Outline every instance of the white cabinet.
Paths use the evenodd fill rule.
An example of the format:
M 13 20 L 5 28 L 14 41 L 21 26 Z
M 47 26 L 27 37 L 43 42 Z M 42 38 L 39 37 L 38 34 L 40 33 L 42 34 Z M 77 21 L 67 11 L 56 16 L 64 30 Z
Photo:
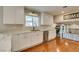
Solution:
M 15 17 L 16 19 L 15 12 L 16 12 L 15 7 L 3 7 L 3 23 L 6 24 L 14 24 L 15 22 Z
M 16 22 L 15 20 L 16 24 L 24 24 L 24 7 L 19 7 L 21 6 L 17 7 L 16 8 Z
M 66 38 L 72 40 L 79 41 L 79 36 L 75 34 L 64 33 L 63 36 L 63 38 Z
M 30 33 L 25 33 L 27 34 L 23 33 L 25 34 L 18 34 L 14 35 L 13 39 L 12 40 L 12 51 L 17 51 L 22 49 L 31 47 L 32 46 L 31 41 L 32 43 L 32 40 L 30 36 Z
M 39 44 L 43 42 L 43 32 L 25 32 L 27 33 L 22 33 L 14 35 L 12 41 L 12 51 L 16 51 L 29 48 Z
M 65 34 L 64 32 L 63 37 L 64 38 L 68 38 L 68 34 Z M 62 34 L 61 33 L 61 35 L 62 35 Z
M 5 6 L 7 7 L 3 7 L 3 24 L 24 24 L 24 7 L 22 6 Z
M 0 52 L 10 52 L 11 50 L 11 36 L 9 35 L 4 34 L 0 34 Z
M 50 31 L 49 30 L 48 40 L 51 40 L 55 38 L 56 36 L 56 31 L 54 30 Z
M 54 16 L 54 22 L 56 23 L 60 23 L 66 21 L 64 20 L 63 19 L 63 15 L 56 15 L 58 16 Z
M 41 13 L 41 25 L 52 25 L 53 23 L 53 16 L 45 13 Z
M 32 45 L 34 46 L 43 42 L 43 32 L 37 32 L 35 33 L 31 33 L 34 34 L 30 37 L 32 37 Z

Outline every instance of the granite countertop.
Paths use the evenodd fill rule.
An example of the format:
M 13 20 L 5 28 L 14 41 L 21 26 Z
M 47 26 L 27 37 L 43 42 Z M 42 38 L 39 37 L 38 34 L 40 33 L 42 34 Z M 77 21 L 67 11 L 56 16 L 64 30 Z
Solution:
M 24 31 L 26 30 L 21 30 L 17 31 L 10 31 L 0 32 L 0 34 L 15 34 L 26 33 L 37 32 L 44 32 L 41 30 L 37 31 L 39 30 L 34 31 L 28 30 Z

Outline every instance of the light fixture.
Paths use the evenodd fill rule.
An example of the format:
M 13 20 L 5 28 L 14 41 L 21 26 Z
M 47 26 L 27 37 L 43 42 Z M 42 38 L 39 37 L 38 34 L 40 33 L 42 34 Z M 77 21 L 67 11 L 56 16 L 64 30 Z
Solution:
M 69 6 L 64 6 L 61 8 L 67 8 Z
M 61 13 L 64 14 L 64 12 L 65 14 L 64 9 L 68 7 L 69 6 L 63 6 L 62 9 Z
M 38 16 L 38 14 L 34 12 L 30 12 L 29 15 L 36 16 Z

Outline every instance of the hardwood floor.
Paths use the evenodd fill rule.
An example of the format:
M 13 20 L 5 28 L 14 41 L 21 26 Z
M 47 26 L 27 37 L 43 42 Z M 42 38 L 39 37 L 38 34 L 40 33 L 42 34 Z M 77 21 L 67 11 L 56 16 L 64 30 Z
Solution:
M 41 44 L 31 48 L 23 50 L 22 52 L 79 52 L 79 42 L 74 41 L 66 39 L 59 39 L 58 37 L 53 40 L 42 44 Z

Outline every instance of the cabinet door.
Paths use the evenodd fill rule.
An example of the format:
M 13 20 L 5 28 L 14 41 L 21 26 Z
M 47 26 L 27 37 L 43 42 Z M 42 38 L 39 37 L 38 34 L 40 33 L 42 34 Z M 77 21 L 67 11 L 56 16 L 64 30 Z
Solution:
M 20 6 L 16 7 L 16 24 L 24 24 L 24 7 L 23 6 Z
M 19 35 L 13 35 L 12 38 L 13 36 L 12 41 L 12 51 L 17 51 L 20 47 L 19 38 L 20 40 Z
M 47 14 L 43 13 L 41 13 L 41 25 L 48 25 L 48 20 L 47 22 L 48 17 Z
M 43 32 L 35 32 L 37 33 L 32 33 L 32 46 L 38 45 L 39 44 L 43 42 Z
M 54 29 L 53 31 L 49 31 L 49 33 L 48 40 L 52 40 L 53 39 L 56 37 L 56 31 Z
M 7 7 L 3 7 L 3 23 L 6 24 L 24 24 L 24 7 L 22 6 L 9 6 Z
M 49 25 L 50 25 L 54 26 L 53 17 L 52 15 L 49 15 Z
M 63 34 L 63 38 L 68 38 L 67 35 L 68 34 Z
M 49 16 L 46 14 L 44 14 L 43 19 L 43 24 L 45 25 L 49 25 Z
M 32 47 L 32 42 L 31 44 L 32 41 L 31 40 L 30 33 L 25 33 L 27 34 L 20 34 L 14 35 L 12 42 L 12 51 L 17 51 L 23 49 Z
M 76 41 L 79 41 L 79 36 L 73 35 L 73 39 Z
M 0 36 L 0 52 L 10 52 L 11 50 L 11 36 L 3 34 L 1 35 Z
M 25 48 L 29 48 L 32 47 L 32 40 L 31 33 L 25 33 L 24 35 L 24 39 L 23 40 L 24 46 Z
M 45 14 L 44 23 L 44 24 L 49 25 L 51 25 L 52 19 L 51 21 L 51 16 L 47 14 Z
M 41 13 L 41 25 L 52 25 L 53 21 L 53 16 L 45 13 Z
M 15 12 L 16 10 L 14 6 L 5 6 L 7 7 L 3 7 L 3 24 L 15 24 L 16 15 Z

